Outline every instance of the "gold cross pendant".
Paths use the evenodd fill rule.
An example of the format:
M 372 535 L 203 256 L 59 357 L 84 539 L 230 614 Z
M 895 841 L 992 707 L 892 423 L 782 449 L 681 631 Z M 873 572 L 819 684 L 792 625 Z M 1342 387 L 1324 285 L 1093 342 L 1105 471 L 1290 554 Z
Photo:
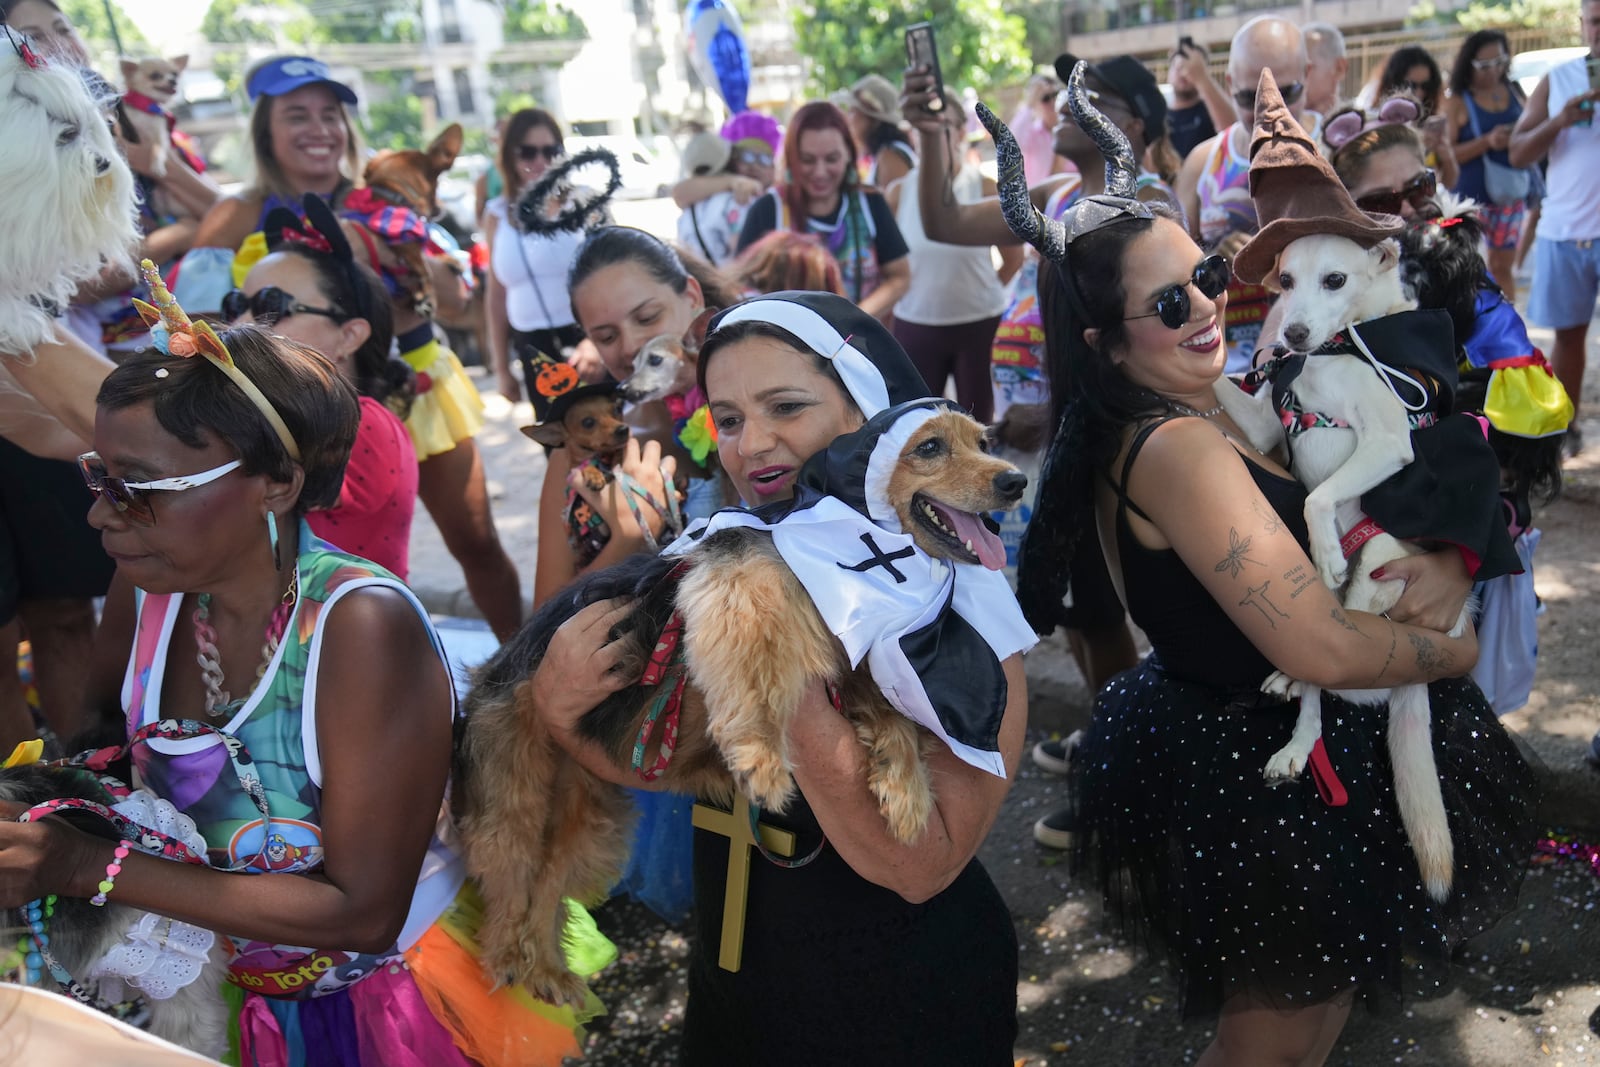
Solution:
M 727 837 L 729 841 L 729 857 L 726 876 L 723 920 L 718 962 L 722 969 L 732 972 L 740 971 L 751 862 L 750 851 L 756 842 L 751 832 L 750 803 L 740 794 L 735 797 L 732 813 L 700 803 L 693 805 L 692 826 Z M 788 858 L 794 854 L 795 836 L 789 831 L 759 823 L 762 845 L 772 854 Z

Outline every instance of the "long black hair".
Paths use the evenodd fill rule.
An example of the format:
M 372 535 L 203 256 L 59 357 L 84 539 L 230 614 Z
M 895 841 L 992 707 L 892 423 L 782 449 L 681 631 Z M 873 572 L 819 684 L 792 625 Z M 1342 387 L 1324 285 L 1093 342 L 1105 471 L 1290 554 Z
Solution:
M 1037 282 L 1054 431 L 1048 447 L 1035 508 L 1020 549 L 1017 586 L 1019 603 L 1034 630 L 1045 634 L 1066 623 L 1063 600 L 1069 586 L 1069 566 L 1086 531 L 1092 528 L 1095 473 L 1107 473 L 1121 446 L 1122 430 L 1133 423 L 1172 412 L 1170 403 L 1151 390 L 1130 380 L 1111 357 L 1125 344 L 1123 258 L 1129 244 L 1155 227 L 1153 219 L 1129 219 L 1084 234 L 1072 242 L 1067 270 L 1047 259 L 1042 260 Z M 1161 202 L 1148 202 L 1153 216 L 1177 222 L 1177 214 Z M 1083 335 L 1090 327 L 1100 330 L 1094 347 Z M 1076 300 L 1062 287 L 1074 285 Z

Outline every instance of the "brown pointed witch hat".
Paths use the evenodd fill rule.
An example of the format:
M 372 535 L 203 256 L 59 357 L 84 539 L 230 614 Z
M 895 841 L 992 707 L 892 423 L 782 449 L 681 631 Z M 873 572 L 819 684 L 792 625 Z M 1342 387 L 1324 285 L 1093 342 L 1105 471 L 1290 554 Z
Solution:
M 1258 87 L 1255 130 L 1251 148 L 1249 183 L 1262 229 L 1236 254 L 1232 272 L 1243 281 L 1257 284 L 1271 271 L 1282 249 L 1298 238 L 1316 233 L 1345 236 L 1368 248 L 1403 231 L 1403 222 L 1396 216 L 1368 214 L 1360 210 L 1328 162 L 1318 154 L 1314 143 L 1286 106 L 1270 70 L 1263 69 Z

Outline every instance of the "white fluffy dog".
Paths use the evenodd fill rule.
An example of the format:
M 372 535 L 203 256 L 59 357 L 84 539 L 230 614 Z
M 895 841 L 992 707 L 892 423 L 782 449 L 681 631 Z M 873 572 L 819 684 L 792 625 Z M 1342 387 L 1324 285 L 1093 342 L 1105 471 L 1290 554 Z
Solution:
M 1292 352 L 1309 354 L 1292 388 L 1303 409 L 1343 422 L 1344 426 L 1317 426 L 1301 431 L 1293 443 L 1293 472 L 1310 491 L 1305 506 L 1312 559 L 1328 588 L 1341 592 L 1345 608 L 1375 613 L 1387 612 L 1403 592 L 1403 583 L 1372 580 L 1369 573 L 1382 564 L 1419 551 L 1384 532 L 1370 538 L 1347 561 L 1340 540 L 1365 519 L 1360 498 L 1413 460 L 1408 410 L 1387 381 L 1361 356 L 1315 352 L 1348 326 L 1417 307 L 1403 292 L 1396 243 L 1388 240 L 1368 249 L 1345 237 L 1324 234 L 1301 237 L 1286 246 L 1267 282 L 1283 292 L 1281 342 Z M 1339 690 L 1340 697 L 1364 704 L 1389 703 L 1388 739 L 1399 809 L 1430 895 L 1443 901 L 1452 882 L 1453 851 L 1430 739 L 1430 710 L 1427 686 L 1419 684 L 1387 690 Z M 1305 767 L 1321 731 L 1320 689 L 1285 677 L 1279 672 L 1263 683 L 1263 690 L 1285 696 L 1301 693 L 1301 709 L 1291 741 L 1268 762 L 1268 780 L 1295 778 Z M 1216 384 L 1217 398 L 1257 449 L 1270 450 L 1283 439 L 1283 424 L 1268 387 L 1249 397 L 1225 375 Z M 1452 636 L 1465 632 L 1470 605 L 1457 620 Z
M 115 101 L 96 101 L 75 68 L 21 55 L 21 38 L 9 30 L 0 45 L 0 188 L 7 190 L 6 239 L 0 247 L 0 354 L 25 354 L 53 335 L 55 314 L 66 307 L 81 284 L 97 277 L 106 267 L 123 267 L 133 277 L 132 254 L 140 238 L 133 178 L 115 143 L 103 107 Z

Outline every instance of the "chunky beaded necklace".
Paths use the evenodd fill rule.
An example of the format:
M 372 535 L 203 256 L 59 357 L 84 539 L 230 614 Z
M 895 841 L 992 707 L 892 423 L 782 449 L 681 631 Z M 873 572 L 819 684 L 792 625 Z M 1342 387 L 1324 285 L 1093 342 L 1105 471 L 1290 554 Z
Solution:
M 248 698 L 248 693 L 236 700 L 223 687 L 224 675 L 217 646 L 217 632 L 208 620 L 212 594 L 200 593 L 192 617 L 198 651 L 197 660 L 206 692 L 205 712 L 212 718 L 221 718 L 236 712 Z M 266 631 L 261 660 L 249 689 L 253 690 L 264 676 L 278 648 L 298 598 L 298 574 L 296 570 L 279 604 L 274 609 Z

